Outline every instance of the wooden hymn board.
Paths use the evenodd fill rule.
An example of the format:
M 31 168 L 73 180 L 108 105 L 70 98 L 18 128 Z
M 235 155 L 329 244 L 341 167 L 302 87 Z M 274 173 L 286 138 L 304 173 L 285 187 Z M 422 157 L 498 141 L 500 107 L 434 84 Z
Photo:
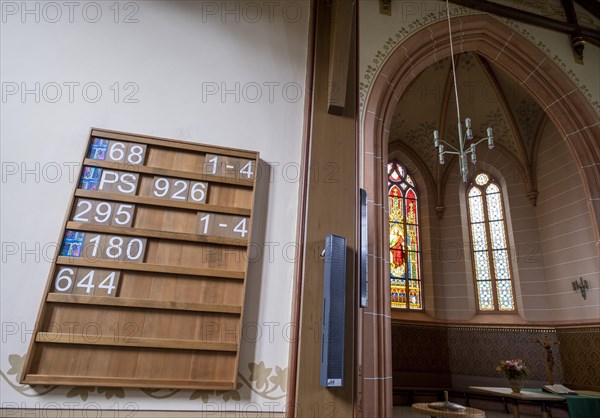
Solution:
M 228 390 L 236 388 L 242 318 L 258 159 L 258 153 L 102 130 L 93 129 L 61 235 L 20 381 L 29 384 L 213 389 Z

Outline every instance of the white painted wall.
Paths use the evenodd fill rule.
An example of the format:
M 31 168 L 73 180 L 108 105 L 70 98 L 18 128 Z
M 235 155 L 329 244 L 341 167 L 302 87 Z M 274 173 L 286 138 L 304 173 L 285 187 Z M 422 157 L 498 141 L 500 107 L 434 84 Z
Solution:
M 0 362 L 0 386 L 2 407 L 122 408 L 157 409 L 284 410 L 286 392 L 269 381 L 252 381 L 248 364 L 264 362 L 263 379 L 288 368 L 288 340 L 294 260 L 294 251 L 308 28 L 308 1 L 243 2 L 135 1 L 15 2 L 3 0 L 1 31 L 1 158 L 2 162 L 1 203 L 2 278 L 0 282 L 2 335 Z M 160 391 L 167 398 L 158 400 L 137 389 L 126 389 L 124 399 L 93 392 L 87 397 L 66 395 L 71 388 L 57 388 L 42 396 L 18 384 L 9 358 L 15 361 L 26 352 L 53 255 L 53 244 L 57 239 L 74 185 L 69 167 L 80 162 L 91 126 L 96 127 L 259 151 L 262 159 L 271 165 L 271 177 L 260 210 L 267 220 L 264 240 L 270 250 L 253 260 L 251 271 L 260 273 L 250 277 L 246 298 L 245 323 L 257 323 L 261 335 L 256 339 L 256 326 L 245 327 L 239 371 L 250 384 L 242 383 L 239 401 L 222 394 L 191 400 L 192 391 Z M 277 389 L 266 395 L 262 383 Z

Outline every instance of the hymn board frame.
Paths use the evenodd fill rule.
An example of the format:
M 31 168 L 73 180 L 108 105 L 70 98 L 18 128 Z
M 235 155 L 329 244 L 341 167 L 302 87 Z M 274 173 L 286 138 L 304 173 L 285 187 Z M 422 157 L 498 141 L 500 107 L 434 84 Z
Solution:
M 49 274 L 20 381 L 28 384 L 234 390 L 236 386 L 255 193 L 259 156 L 257 152 L 211 146 L 93 128 L 59 238 L 59 244 Z M 102 159 L 92 159 L 90 155 L 95 138 L 108 140 Z M 106 172 L 100 187 L 94 171 L 85 167 L 96 167 Z M 133 194 L 128 183 L 135 184 Z

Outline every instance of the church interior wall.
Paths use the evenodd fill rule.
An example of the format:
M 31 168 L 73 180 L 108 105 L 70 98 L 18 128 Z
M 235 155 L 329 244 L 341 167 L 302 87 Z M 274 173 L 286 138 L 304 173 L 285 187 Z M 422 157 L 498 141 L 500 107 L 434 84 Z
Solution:
M 273 2 L 251 2 L 261 7 L 261 17 L 224 9 L 226 2 L 148 1 L 134 2 L 140 10 L 132 16 L 122 9 L 117 21 L 110 2 L 100 2 L 104 17 L 95 23 L 79 17 L 56 24 L 30 15 L 7 15 L 2 24 L 2 229 L 3 253 L 1 290 L 2 352 L 0 359 L 2 407 L 110 408 L 114 405 L 156 410 L 267 411 L 282 414 L 286 407 L 295 259 L 296 230 L 299 207 L 299 183 L 309 175 L 301 172 L 306 74 L 309 1 L 290 2 L 288 9 L 268 9 Z M 259 151 L 265 168 L 263 201 L 258 203 L 258 226 L 267 244 L 250 263 L 257 276 L 249 278 L 238 389 L 224 393 L 215 391 L 114 389 L 55 387 L 35 390 L 17 382 L 69 197 L 73 189 L 72 164 L 80 160 L 90 127 L 96 127 Z M 532 370 L 531 382 L 540 385 L 546 379 L 543 349 L 532 341 L 547 334 L 560 343 L 554 349 L 556 380 L 574 388 L 600 390 L 598 310 L 600 306 L 600 259 L 589 205 L 600 205 L 600 200 L 589 202 L 576 160 L 551 121 L 541 133 L 536 170 L 538 198 L 533 206 L 519 170 L 506 155 L 494 149 L 476 166 L 498 175 L 505 193 L 518 314 L 502 315 L 477 313 L 463 183 L 454 175 L 444 185 L 444 213 L 437 217 L 434 187 L 421 165 L 399 149 L 388 154 L 399 158 L 415 177 L 422 199 L 420 224 L 423 241 L 424 312 L 404 314 L 394 309 L 388 339 L 392 346 L 393 386 L 466 388 L 470 384 L 505 385 L 494 371 L 499 359 L 522 357 Z M 414 2 L 392 1 L 392 16 L 380 15 L 378 0 L 361 0 L 360 9 L 358 118 L 380 118 L 364 108 L 372 83 L 391 54 L 402 49 L 401 43 L 416 31 L 445 19 L 445 3 L 437 0 Z M 586 44 L 584 66 L 575 62 L 566 35 L 506 19 L 493 17 L 529 40 L 566 74 L 599 115 L 600 81 L 597 76 L 600 48 Z M 570 284 L 581 277 L 591 284 L 585 300 Z M 481 13 L 453 4 L 453 16 L 471 17 Z M 381 270 L 381 257 L 368 259 Z M 361 161 L 363 173 L 375 163 Z
M 2 407 L 120 409 L 151 410 L 284 411 L 286 399 L 292 292 L 302 137 L 303 133 L 309 2 L 278 3 L 252 2 L 249 8 L 238 2 L 141 1 L 135 2 L 77 2 L 70 19 L 68 8 L 60 2 L 45 6 L 45 2 L 4 2 L 1 29 L 2 49 L 2 164 L 2 272 L 1 289 L 2 347 L 0 359 Z M 237 390 L 223 392 L 186 390 L 119 388 L 111 391 L 63 386 L 34 389 L 17 381 L 31 335 L 67 205 L 76 181 L 77 169 L 92 127 L 257 151 L 264 165 L 260 182 L 263 192 L 257 199 L 255 231 L 262 230 L 264 241 L 252 248 Z M 62 18 L 56 21 L 57 6 Z
M 538 201 L 536 212 L 540 238 L 539 251 L 543 258 L 547 294 L 539 296 L 538 308 L 555 321 L 597 321 L 600 302 L 600 293 L 592 288 L 587 292 L 585 300 L 580 292 L 573 291 L 572 282 L 584 279 L 594 286 L 598 278 L 600 262 L 598 255 L 597 243 L 594 238 L 593 228 L 590 222 L 590 211 L 581 180 L 580 173 L 560 136 L 549 123 L 541 136 L 537 166 L 538 172 Z
M 434 302 L 425 294 L 425 314 L 392 312 L 392 364 L 395 387 L 440 387 L 439 382 L 465 387 L 471 384 L 502 385 L 494 369 L 500 358 L 524 357 L 535 369 L 533 380 L 541 385 L 546 380 L 543 349 L 531 343 L 531 339 L 547 335 L 560 343 L 555 349 L 555 377 L 566 385 L 598 391 L 597 371 L 584 368 L 598 355 L 597 345 L 590 345 L 598 335 L 598 281 L 600 270 L 593 220 L 589 213 L 590 202 L 572 150 L 550 122 L 542 132 L 537 160 L 537 207 L 531 199 L 520 171 L 506 156 L 494 150 L 485 156 L 483 165 L 501 174 L 504 189 L 513 265 L 516 281 L 517 314 L 503 315 L 477 314 L 470 257 L 466 256 L 470 247 L 464 203 L 459 181 L 451 177 L 445 185 L 443 218 L 429 221 L 430 243 L 424 243 L 423 248 L 441 249 L 432 259 L 431 278 L 423 277 L 424 289 L 431 283 Z M 361 109 L 364 135 L 372 135 L 380 124 L 390 129 L 391 121 L 382 120 L 381 110 L 390 114 L 388 109 L 366 107 L 368 97 L 385 97 L 386 86 L 374 82 L 387 79 L 388 89 L 400 90 L 389 81 L 395 74 L 379 72 L 393 55 L 396 62 L 406 52 L 401 43 L 417 31 L 445 18 L 445 3 L 436 1 L 413 3 L 392 1 L 392 16 L 383 16 L 373 2 L 363 1 L 361 25 L 370 29 L 361 31 Z M 565 35 L 529 25 L 495 17 L 535 45 L 564 71 L 587 99 L 594 110 L 599 113 L 600 85 L 596 75 L 599 47 L 587 44 L 583 66 L 576 62 Z M 585 301 L 572 287 L 571 281 L 587 276 L 590 287 Z M 480 12 L 452 5 L 453 15 L 467 18 Z M 483 358 L 468 366 L 460 353 L 469 353 Z M 573 262 L 557 260 L 557 254 L 564 248 Z M 365 148 L 370 150 L 372 138 L 362 137 Z M 367 185 L 371 175 L 366 172 Z M 398 147 L 392 142 L 389 149 Z M 419 164 L 413 164 L 418 173 Z

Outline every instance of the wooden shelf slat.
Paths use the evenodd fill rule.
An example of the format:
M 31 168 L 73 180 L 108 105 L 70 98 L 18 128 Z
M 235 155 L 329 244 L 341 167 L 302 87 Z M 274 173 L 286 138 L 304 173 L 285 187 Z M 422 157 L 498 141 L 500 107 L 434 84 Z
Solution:
M 186 275 L 224 278 L 244 280 L 246 274 L 242 271 L 233 271 L 187 267 L 158 264 L 127 262 L 119 262 L 103 260 L 88 260 L 80 258 L 64 256 L 59 256 L 57 260 L 57 264 L 64 265 L 71 265 L 80 267 L 97 268 L 102 268 L 116 270 L 124 270 L 163 273 Z
M 110 169 L 128 171 L 138 173 L 148 174 L 194 180 L 211 182 L 212 183 L 220 183 L 252 188 L 254 185 L 254 180 L 236 179 L 200 173 L 152 167 L 141 165 L 136 165 L 105 161 L 86 158 L 83 164 L 86 166 L 92 166 Z
M 186 150 L 205 153 L 210 153 L 245 158 L 252 160 L 256 160 L 257 156 L 257 152 L 253 151 L 246 151 L 238 149 L 226 147 L 215 147 L 170 139 L 166 139 L 160 138 L 129 134 L 125 134 L 117 132 L 99 129 L 93 129 L 91 133 L 92 137 L 98 137 L 107 139 L 111 139 L 129 142 L 135 142 L 144 144 L 153 145 L 164 148 L 170 148 Z
M 247 239 L 234 238 L 210 236 L 191 234 L 152 230 L 136 228 L 102 225 L 80 222 L 69 221 L 66 226 L 67 229 L 72 230 L 95 232 L 142 237 L 186 241 L 201 243 L 229 245 L 234 246 L 241 246 L 243 247 L 248 245 Z
M 168 338 L 150 338 L 146 337 L 110 336 L 88 335 L 64 333 L 38 332 L 35 341 L 42 343 L 73 344 L 80 345 L 109 346 L 132 347 L 157 348 L 169 349 L 237 352 L 238 348 L 238 343 L 222 342 L 208 342 L 192 340 L 184 340 Z
M 52 375 L 28 374 L 23 382 L 32 385 L 63 385 L 86 386 L 117 387 L 130 387 L 147 388 L 166 387 L 176 389 L 201 389 L 234 390 L 236 386 L 236 382 L 222 381 L 179 380 L 169 379 L 154 379 L 111 377 L 92 376 L 88 377 L 84 376 Z
M 250 209 L 231 207 L 216 205 L 182 202 L 173 200 L 152 198 L 148 197 L 96 191 L 77 189 L 74 196 L 101 200 L 105 200 L 132 203 L 170 208 L 186 209 L 196 211 L 203 211 L 217 213 L 221 213 L 250 216 L 251 212 Z
M 242 311 L 241 306 L 182 302 L 150 300 L 127 298 L 98 296 L 94 296 L 54 293 L 49 293 L 46 300 L 53 303 L 66 303 L 96 305 L 131 308 L 158 309 L 177 310 L 186 311 L 201 312 L 218 313 L 235 314 L 239 315 Z

